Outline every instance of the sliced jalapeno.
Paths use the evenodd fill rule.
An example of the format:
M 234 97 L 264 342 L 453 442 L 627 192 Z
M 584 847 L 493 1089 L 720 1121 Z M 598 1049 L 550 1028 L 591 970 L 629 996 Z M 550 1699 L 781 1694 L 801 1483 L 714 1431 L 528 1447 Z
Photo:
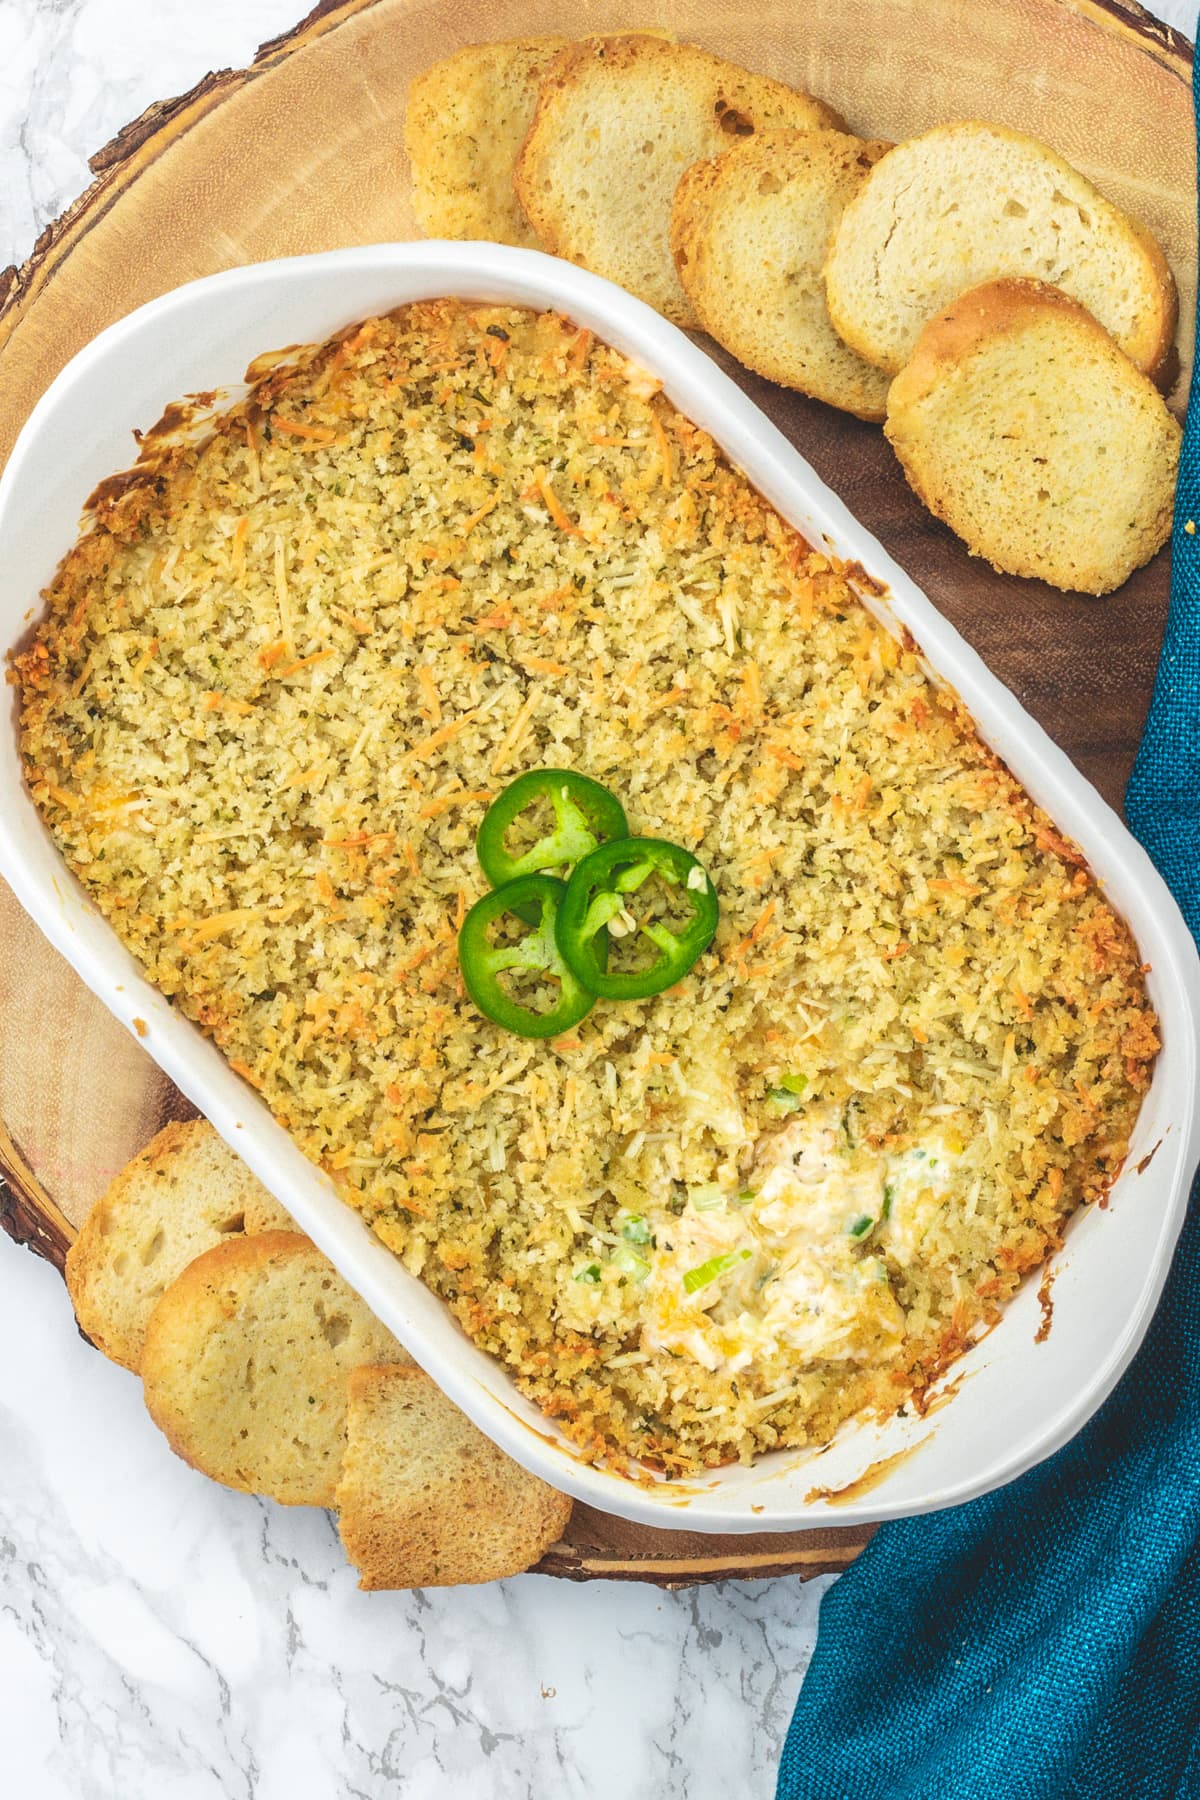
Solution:
M 625 812 L 616 797 L 600 783 L 570 770 L 538 769 L 523 774 L 498 796 L 485 816 L 477 836 L 477 856 L 493 888 L 527 875 L 573 866 L 601 844 L 628 835 Z M 532 836 L 541 827 L 541 836 Z
M 571 1028 L 591 1010 L 595 996 L 583 986 L 557 950 L 554 926 L 566 884 L 548 876 L 532 875 L 508 883 L 483 896 L 468 912 L 458 935 L 458 959 L 467 991 L 477 1008 L 495 1023 L 525 1038 L 549 1038 Z M 547 1005 L 535 1004 L 557 986 L 558 998 Z
M 668 988 L 685 976 L 713 939 L 720 910 L 715 889 L 699 861 L 677 844 L 650 838 L 627 838 L 601 846 L 577 864 L 558 908 L 556 935 L 562 958 L 582 985 L 604 998 L 624 1000 L 647 997 Z

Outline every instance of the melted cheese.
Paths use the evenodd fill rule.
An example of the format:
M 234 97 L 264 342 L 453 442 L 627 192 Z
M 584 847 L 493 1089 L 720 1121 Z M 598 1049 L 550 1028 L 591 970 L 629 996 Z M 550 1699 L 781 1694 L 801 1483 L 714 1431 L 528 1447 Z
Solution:
M 963 1148 L 937 1130 L 901 1151 L 883 1152 L 849 1142 L 840 1115 L 812 1106 L 759 1146 L 747 1187 L 699 1210 L 690 1201 L 678 1217 L 664 1216 L 656 1225 L 657 1244 L 645 1252 L 649 1270 L 639 1286 L 644 1348 L 689 1358 L 709 1370 L 735 1373 L 752 1365 L 874 1360 L 897 1352 L 905 1320 L 891 1287 L 884 1252 L 900 1266 L 919 1254 L 922 1239 L 955 1185 Z M 729 1257 L 731 1266 L 689 1294 L 684 1277 L 718 1258 Z
M 887 1159 L 887 1182 L 891 1192 L 889 1214 L 880 1231 L 891 1257 L 903 1267 L 920 1258 L 922 1243 L 960 1181 L 962 1147 L 940 1135 L 934 1135 Z

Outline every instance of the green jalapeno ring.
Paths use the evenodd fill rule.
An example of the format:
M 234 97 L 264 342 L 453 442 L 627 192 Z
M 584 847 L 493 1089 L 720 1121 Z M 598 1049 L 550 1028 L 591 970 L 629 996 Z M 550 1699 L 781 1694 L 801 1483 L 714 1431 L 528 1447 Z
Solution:
M 676 843 L 650 838 L 625 838 L 600 846 L 576 866 L 557 909 L 556 942 L 563 960 L 581 984 L 603 998 L 622 1000 L 647 998 L 673 985 L 685 976 L 711 942 L 718 924 L 719 904 L 714 886 L 698 860 Z M 636 929 L 659 953 L 646 970 L 607 971 L 609 924 L 625 912 L 630 897 L 654 875 L 686 893 L 692 909 L 691 921 L 678 933 L 658 921 L 637 924 Z
M 509 785 L 490 806 L 477 833 L 476 850 L 481 865 L 491 885 L 497 888 L 525 876 L 574 865 L 604 842 L 628 836 L 626 815 L 618 799 L 603 785 L 575 771 L 549 768 L 528 771 Z M 544 798 L 554 810 L 555 828 L 519 856 L 506 849 L 506 833 L 521 813 Z
M 596 996 L 582 985 L 560 955 L 555 939 L 555 922 L 566 884 L 547 876 L 531 875 L 506 884 L 483 896 L 467 913 L 458 936 L 458 958 L 466 990 L 479 1011 L 493 1022 L 525 1038 L 550 1038 L 570 1029 L 590 1011 Z M 506 992 L 499 979 L 508 970 L 542 971 L 559 982 L 560 996 L 557 1004 L 543 1013 L 526 1006 Z M 535 913 L 533 928 L 512 944 L 496 945 L 489 940 L 489 928 L 507 913 L 527 924 Z

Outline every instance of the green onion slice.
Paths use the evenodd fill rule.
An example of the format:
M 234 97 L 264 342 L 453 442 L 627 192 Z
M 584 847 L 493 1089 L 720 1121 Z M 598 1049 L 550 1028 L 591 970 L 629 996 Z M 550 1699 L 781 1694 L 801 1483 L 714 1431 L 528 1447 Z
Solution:
M 648 1221 L 641 1214 L 631 1214 L 620 1223 L 621 1235 L 628 1243 L 636 1245 L 650 1245 L 654 1242 L 652 1229 Z
M 691 1294 L 707 1286 L 740 1263 L 750 1259 L 752 1252 L 747 1248 L 716 1255 L 683 1275 L 683 1285 L 686 1293 Z
M 623 1273 L 630 1276 L 639 1285 L 646 1280 L 650 1273 L 650 1263 L 638 1254 L 631 1244 L 623 1243 L 614 1250 L 611 1260 L 612 1265 Z

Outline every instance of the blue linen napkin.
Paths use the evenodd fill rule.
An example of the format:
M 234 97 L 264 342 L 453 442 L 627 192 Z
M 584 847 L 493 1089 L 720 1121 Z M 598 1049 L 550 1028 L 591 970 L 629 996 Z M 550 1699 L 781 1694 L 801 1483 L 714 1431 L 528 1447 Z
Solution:
M 777 1800 L 1137 1800 L 1200 1797 L 1200 1189 L 1198 1182 L 1163 1300 L 1140 1355 L 1095 1419 L 1060 1454 L 1004 1489 L 957 1509 L 885 1526 L 823 1601 L 818 1640 L 781 1758 Z M 1125 805 L 1130 824 L 1167 879 L 1194 935 L 1200 938 L 1200 531 L 1185 531 L 1186 521 L 1200 522 L 1200 377 L 1194 374 L 1176 502 L 1170 615 L 1150 713 Z

